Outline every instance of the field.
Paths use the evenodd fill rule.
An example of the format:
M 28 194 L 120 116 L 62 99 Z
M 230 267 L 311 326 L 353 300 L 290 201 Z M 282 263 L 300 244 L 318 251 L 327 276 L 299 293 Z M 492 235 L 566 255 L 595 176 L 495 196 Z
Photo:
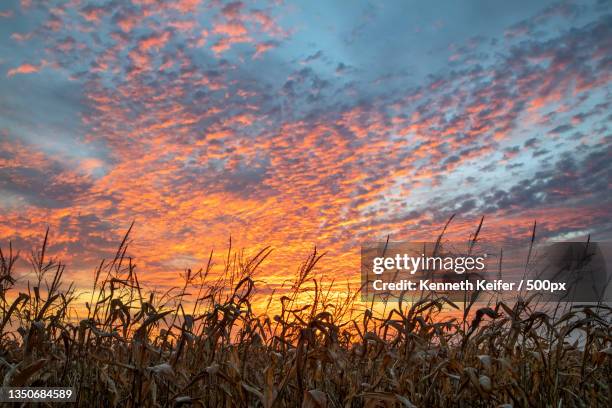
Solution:
M 415 303 L 398 302 L 388 304 L 383 312 L 359 303 L 356 294 L 340 302 L 331 295 L 324 283 L 313 279 L 314 266 L 325 267 L 316 250 L 300 267 L 290 293 L 279 298 L 272 296 L 265 313 L 256 314 L 251 305 L 257 289 L 254 274 L 269 253 L 266 249 L 250 259 L 239 259 L 229 249 L 222 280 L 210 278 L 210 263 L 200 271 L 186 271 L 181 289 L 165 293 L 145 292 L 127 250 L 127 234 L 114 259 L 100 263 L 85 307 L 87 317 L 79 321 L 69 318 L 69 311 L 80 296 L 63 278 L 64 266 L 47 255 L 47 240 L 29 259 L 36 276 L 20 294 L 15 250 L 4 247 L 0 260 L 0 375 L 4 386 L 72 386 L 77 390 L 78 406 L 98 407 L 175 406 L 227 407 L 489 407 L 607 407 L 611 405 L 612 369 L 611 309 L 605 305 L 573 307 L 556 315 L 544 313 L 532 299 L 519 299 L 513 304 L 452 303 L 431 293 Z

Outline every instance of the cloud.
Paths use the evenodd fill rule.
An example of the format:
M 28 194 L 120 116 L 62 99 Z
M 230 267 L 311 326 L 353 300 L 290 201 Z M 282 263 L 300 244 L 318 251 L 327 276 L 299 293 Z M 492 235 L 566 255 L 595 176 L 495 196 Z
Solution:
M 159 50 L 164 47 L 171 37 L 171 33 L 167 31 L 157 34 L 153 34 L 142 38 L 139 42 L 139 49 L 144 52 L 152 50 Z
M 27 41 L 31 39 L 33 35 L 33 33 L 24 33 L 26 34 L 18 33 L 13 33 L 10 38 L 16 41 L 21 42 Z
M 253 56 L 254 59 L 259 57 L 265 53 L 266 52 L 275 48 L 279 45 L 279 43 L 275 41 L 267 41 L 265 42 L 256 44 L 255 47 L 256 47 L 256 51 L 254 55 Z
M 113 20 L 118 27 L 125 33 L 129 33 L 142 22 L 142 16 L 134 10 L 127 9 L 129 10 L 122 10 L 118 12 L 113 16 Z
M 101 19 L 107 14 L 107 10 L 103 7 L 88 5 L 88 6 L 81 8 L 81 16 L 87 21 L 91 23 L 100 23 Z
M 238 22 L 233 22 L 229 23 L 225 23 L 217 24 L 214 28 L 212 33 L 217 34 L 224 35 L 230 37 L 238 37 L 245 36 L 248 31 L 242 23 Z
M 39 64 L 35 64 L 25 63 L 14 68 L 8 70 L 7 77 L 12 77 L 16 75 L 23 74 L 30 74 L 39 72 L 43 67 L 47 65 L 46 61 L 42 60 Z
M 201 2 L 200 0 L 178 0 L 176 1 L 171 2 L 170 8 L 171 7 L 183 13 L 191 13 L 195 12 L 198 8 Z

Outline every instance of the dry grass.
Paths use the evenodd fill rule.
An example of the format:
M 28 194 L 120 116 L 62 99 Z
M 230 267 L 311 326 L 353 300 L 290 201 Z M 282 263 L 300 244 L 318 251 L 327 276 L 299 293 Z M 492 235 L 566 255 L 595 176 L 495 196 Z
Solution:
M 424 407 L 447 406 L 469 407 L 490 406 L 538 407 L 609 407 L 612 382 L 611 309 L 606 306 L 576 306 L 557 318 L 534 307 L 532 299 L 518 300 L 512 306 L 500 302 L 478 310 L 478 305 L 455 305 L 430 293 L 417 303 L 388 305 L 384 315 L 369 309 L 359 311 L 354 298 L 337 301 L 320 280 L 313 279 L 313 270 L 320 257 L 315 251 L 300 268 L 290 294 L 280 298 L 276 316 L 256 315 L 251 305 L 255 290 L 254 272 L 270 251 L 265 249 L 251 259 L 243 259 L 229 249 L 222 279 L 210 278 L 211 262 L 199 272 L 186 271 L 183 286 L 164 293 L 144 293 L 131 258 L 126 256 L 127 234 L 114 259 L 99 266 L 92 292 L 88 294 L 87 317 L 77 322 L 67 317 L 77 295 L 72 287 L 62 285 L 63 264 L 47 258 L 47 242 L 29 257 L 36 276 L 23 293 L 15 293 L 15 264 L 17 256 L 10 247 L 0 254 L 0 376 L 5 386 L 73 386 L 78 392 L 78 406 L 189 406 L 220 407 Z M 572 340 L 579 331 L 585 339 L 580 345 Z M 447 309 L 458 309 L 458 318 L 448 317 Z

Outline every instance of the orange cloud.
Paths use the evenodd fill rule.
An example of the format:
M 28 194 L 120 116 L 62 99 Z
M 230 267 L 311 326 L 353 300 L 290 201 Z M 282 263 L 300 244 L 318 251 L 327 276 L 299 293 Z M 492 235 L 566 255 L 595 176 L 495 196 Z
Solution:
M 267 14 L 262 11 L 253 11 L 247 18 L 259 24 L 262 30 L 272 36 L 276 38 L 283 38 L 288 37 L 289 33 L 276 23 L 274 19 Z
M 17 67 L 10 69 L 7 73 L 7 77 L 11 77 L 18 74 L 30 74 L 39 72 L 46 64 L 44 60 L 40 64 L 34 65 L 29 63 L 25 63 Z
M 252 42 L 252 38 L 245 36 L 240 36 L 236 37 L 224 37 L 220 39 L 214 44 L 210 47 L 216 55 L 224 52 L 230 49 L 233 44 L 243 43 L 247 43 Z
M 259 57 L 266 52 L 270 50 L 275 48 L 276 46 L 275 44 L 268 42 L 264 43 L 260 43 L 256 44 L 256 51 L 254 55 L 253 56 L 254 59 Z
M 117 25 L 123 32 L 128 33 L 135 27 L 139 24 L 140 20 L 141 19 L 133 15 L 128 15 L 121 18 L 117 21 Z
M 224 35 L 232 37 L 237 37 L 246 35 L 248 31 L 245 26 L 241 23 L 237 22 L 227 23 L 218 24 L 213 28 L 213 33 L 218 34 Z
M 89 22 L 92 22 L 99 23 L 103 17 L 106 13 L 105 9 L 101 7 L 85 7 L 85 8 L 81 10 L 81 14 L 84 19 Z
M 201 0 L 178 0 L 170 3 L 170 7 L 179 11 L 184 14 L 187 13 L 191 13 L 195 12 L 200 4 Z
M 170 32 L 166 31 L 160 34 L 154 35 L 149 36 L 143 39 L 139 42 L 139 46 L 140 50 L 145 51 L 149 51 L 150 49 L 154 49 L 158 50 L 165 46 L 165 45 L 169 40 L 171 36 Z

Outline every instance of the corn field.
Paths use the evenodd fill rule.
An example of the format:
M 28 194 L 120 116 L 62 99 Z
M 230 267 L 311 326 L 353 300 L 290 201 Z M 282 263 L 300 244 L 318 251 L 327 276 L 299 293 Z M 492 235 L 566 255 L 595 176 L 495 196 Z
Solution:
M 323 280 L 313 278 L 313 270 L 324 263 L 316 249 L 299 268 L 289 292 L 278 299 L 271 294 L 265 313 L 257 314 L 252 306 L 258 283 L 254 273 L 271 252 L 268 247 L 249 259 L 237 256 L 230 247 L 222 273 L 212 276 L 213 262 L 198 271 L 186 270 L 181 287 L 166 292 L 146 291 L 140 281 L 133 261 L 127 254 L 127 234 L 113 259 L 99 264 L 91 290 L 81 294 L 63 280 L 64 264 L 48 256 L 46 236 L 40 249 L 29 255 L 34 279 L 19 286 L 18 255 L 10 245 L 0 250 L 0 378 L 4 386 L 71 386 L 77 392 L 77 406 L 98 407 L 367 407 L 611 407 L 612 365 L 611 307 L 604 305 L 574 305 L 556 316 L 540 310 L 531 299 L 517 299 L 513 305 L 500 302 L 483 307 L 473 304 L 456 304 L 430 293 L 414 304 L 400 301 L 388 304 L 383 312 L 359 303 L 356 292 L 338 300 Z M 85 315 L 76 321 L 69 311 L 83 298 Z

